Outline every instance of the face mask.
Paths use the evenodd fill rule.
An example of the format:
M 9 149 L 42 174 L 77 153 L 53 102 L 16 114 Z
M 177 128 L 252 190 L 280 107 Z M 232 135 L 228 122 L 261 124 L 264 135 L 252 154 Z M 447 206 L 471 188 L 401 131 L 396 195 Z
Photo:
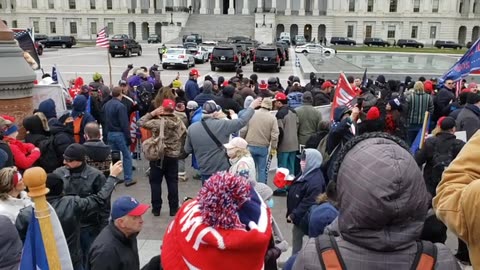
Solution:
M 267 201 L 267 205 L 269 208 L 273 208 L 274 206 L 274 200 L 275 199 L 271 198 Z
M 301 161 L 300 164 L 301 171 L 304 172 L 305 170 L 306 165 L 306 161 Z

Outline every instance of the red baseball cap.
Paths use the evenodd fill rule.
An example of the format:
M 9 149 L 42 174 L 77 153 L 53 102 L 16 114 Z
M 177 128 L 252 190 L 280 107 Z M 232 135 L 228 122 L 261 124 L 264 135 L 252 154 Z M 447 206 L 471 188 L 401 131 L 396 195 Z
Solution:
M 335 85 L 333 84 L 329 81 L 325 81 L 322 85 L 321 88 L 324 89 L 329 88 L 327 87 L 332 87 Z
M 196 69 L 192 69 L 190 72 L 190 76 L 195 76 L 193 75 L 200 76 L 200 74 L 198 70 Z
M 283 101 L 287 100 L 287 97 L 284 93 L 280 92 L 276 94 L 274 98 L 274 101 Z
M 174 101 L 170 99 L 165 99 L 164 101 L 163 99 L 162 106 L 163 108 L 172 109 L 172 111 L 175 107 L 175 101 Z

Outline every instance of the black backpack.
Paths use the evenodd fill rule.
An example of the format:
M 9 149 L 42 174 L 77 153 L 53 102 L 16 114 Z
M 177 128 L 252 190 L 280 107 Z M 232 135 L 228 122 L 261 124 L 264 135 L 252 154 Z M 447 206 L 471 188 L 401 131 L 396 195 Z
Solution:
M 147 111 L 154 98 L 154 87 L 152 83 L 148 82 L 142 82 L 137 88 L 138 102 L 140 112 L 141 111 Z
M 47 173 L 51 173 L 52 172 L 57 168 L 61 166 L 59 163 L 56 150 L 55 141 L 55 136 L 51 134 L 49 138 L 39 143 L 39 148 L 41 152 L 41 158 L 38 159 L 38 166 L 42 167 Z
M 439 147 L 438 143 L 437 141 L 432 161 L 433 167 L 432 165 L 431 183 L 429 183 L 430 187 L 432 196 L 436 196 L 436 188 L 441 180 L 444 171 L 450 164 L 453 160 L 454 156 L 453 155 L 453 150 L 455 143 L 453 142 L 447 145 Z

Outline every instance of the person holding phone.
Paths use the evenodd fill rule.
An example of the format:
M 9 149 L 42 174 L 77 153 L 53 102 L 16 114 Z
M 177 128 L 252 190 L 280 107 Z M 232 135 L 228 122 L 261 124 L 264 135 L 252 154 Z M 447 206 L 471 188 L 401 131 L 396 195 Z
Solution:
M 107 177 L 110 175 L 110 163 L 112 163 L 111 146 L 105 144 L 101 139 L 100 128 L 97 123 L 89 123 L 85 126 L 84 133 L 85 139 L 86 141 L 83 145 L 86 151 L 86 160 L 87 164 L 103 172 L 104 176 Z M 116 182 L 123 182 L 123 180 Z M 117 162 L 115 160 L 113 164 Z

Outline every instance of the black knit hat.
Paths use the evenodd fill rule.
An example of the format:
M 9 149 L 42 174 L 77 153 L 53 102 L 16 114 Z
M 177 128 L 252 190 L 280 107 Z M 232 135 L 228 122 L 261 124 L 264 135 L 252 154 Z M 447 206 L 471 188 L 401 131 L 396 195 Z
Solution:
M 67 159 L 73 161 L 83 161 L 85 160 L 86 152 L 85 148 L 81 144 L 75 143 L 67 147 L 67 148 L 64 153 L 64 159 Z
M 441 130 L 445 130 L 444 131 L 453 129 L 456 125 L 455 119 L 451 117 L 445 117 L 442 121 L 440 125 Z

